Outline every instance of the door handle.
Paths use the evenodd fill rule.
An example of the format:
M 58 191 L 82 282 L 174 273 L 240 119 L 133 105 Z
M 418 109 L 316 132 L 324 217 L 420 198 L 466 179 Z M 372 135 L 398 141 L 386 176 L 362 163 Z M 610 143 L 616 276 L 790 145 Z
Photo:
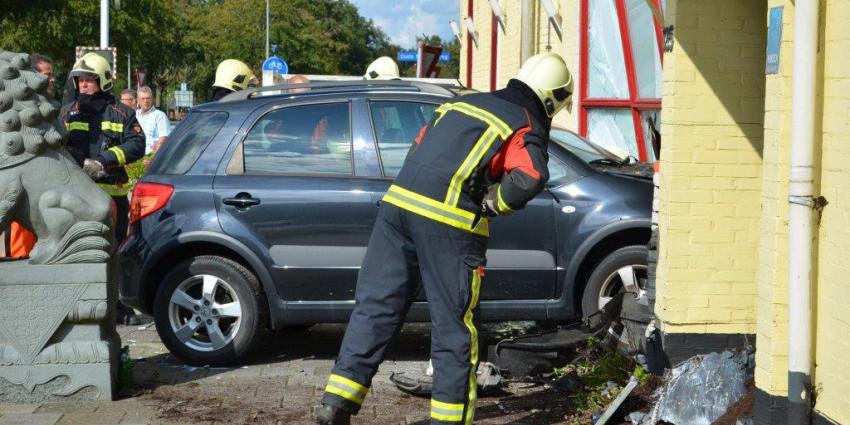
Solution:
M 231 198 L 224 198 L 222 201 L 224 204 L 234 206 L 238 208 L 247 208 L 253 206 L 259 205 L 261 203 L 259 199 L 253 198 L 250 194 L 245 192 L 242 192 Z

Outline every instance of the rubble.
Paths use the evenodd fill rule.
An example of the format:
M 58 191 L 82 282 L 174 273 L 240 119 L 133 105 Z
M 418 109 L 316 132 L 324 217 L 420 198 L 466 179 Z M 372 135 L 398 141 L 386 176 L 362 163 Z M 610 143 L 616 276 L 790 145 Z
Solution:
M 752 374 L 749 359 L 749 352 L 743 351 L 736 353 L 726 352 L 694 356 L 671 370 L 665 375 L 665 384 L 656 391 L 657 402 L 651 411 L 640 423 L 644 425 L 653 425 L 661 421 L 677 425 L 710 425 L 725 413 L 727 409 L 746 394 L 745 383 Z

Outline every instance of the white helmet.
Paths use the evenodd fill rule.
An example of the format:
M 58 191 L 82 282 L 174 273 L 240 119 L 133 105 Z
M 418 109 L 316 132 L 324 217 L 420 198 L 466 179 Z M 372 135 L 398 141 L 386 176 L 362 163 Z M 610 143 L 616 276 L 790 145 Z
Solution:
M 91 52 L 84 55 L 76 61 L 69 75 L 73 78 L 73 82 L 76 88 L 78 85 L 78 78 L 83 75 L 86 75 L 97 79 L 101 90 L 105 92 L 109 91 L 112 87 L 112 73 L 111 66 L 107 60 L 95 52 Z
M 241 61 L 233 59 L 228 59 L 221 62 L 217 68 L 213 87 L 219 87 L 234 91 L 242 90 L 258 83 L 257 79 L 248 65 Z
M 529 58 L 523 65 L 515 78 L 525 84 L 532 89 L 541 101 L 547 114 L 551 118 L 561 109 L 565 107 L 571 112 L 572 106 L 573 78 L 563 58 L 557 54 L 549 52 L 535 55 Z
M 393 80 L 400 79 L 400 75 L 398 65 L 389 56 L 383 56 L 378 58 L 369 65 L 363 77 L 367 80 Z

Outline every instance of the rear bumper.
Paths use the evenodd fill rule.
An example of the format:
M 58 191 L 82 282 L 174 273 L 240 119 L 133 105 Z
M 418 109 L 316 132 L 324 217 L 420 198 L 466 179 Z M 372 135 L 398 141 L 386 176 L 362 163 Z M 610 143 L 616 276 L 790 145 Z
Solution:
M 146 242 L 141 238 L 136 235 L 130 235 L 119 248 L 118 253 L 118 279 L 119 297 L 122 303 L 145 313 L 150 313 L 142 296 L 142 282 L 144 261 L 150 256 L 150 250 Z

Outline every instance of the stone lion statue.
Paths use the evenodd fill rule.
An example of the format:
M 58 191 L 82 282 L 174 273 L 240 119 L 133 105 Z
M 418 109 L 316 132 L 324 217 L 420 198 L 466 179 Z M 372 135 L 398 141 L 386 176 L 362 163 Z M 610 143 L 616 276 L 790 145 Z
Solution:
M 30 264 L 100 263 L 109 260 L 112 242 L 111 198 L 92 181 L 76 164 L 64 148 L 67 133 L 58 120 L 59 106 L 46 98 L 47 78 L 31 70 L 28 55 L 0 50 L 0 229 L 6 229 L 13 220 L 36 235 L 38 241 L 30 254 Z

